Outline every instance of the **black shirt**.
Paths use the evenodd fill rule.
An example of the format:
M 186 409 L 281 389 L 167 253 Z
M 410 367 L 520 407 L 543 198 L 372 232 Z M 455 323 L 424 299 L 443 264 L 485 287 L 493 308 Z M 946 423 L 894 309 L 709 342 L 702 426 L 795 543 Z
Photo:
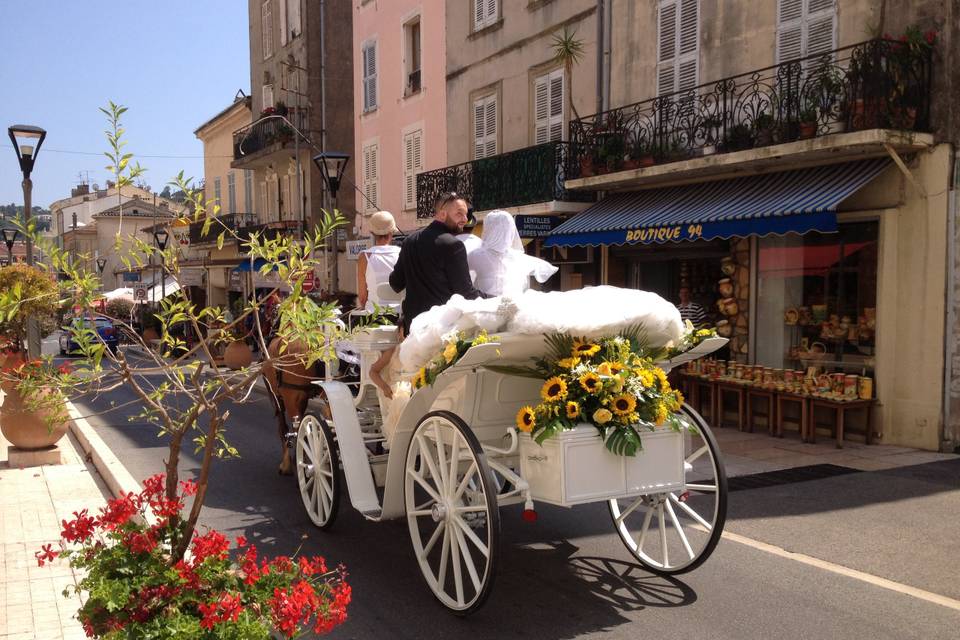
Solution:
M 406 288 L 406 295 L 402 304 L 403 326 L 405 334 L 409 332 L 410 324 L 415 317 L 435 305 L 445 304 L 454 294 L 459 294 L 468 299 L 487 297 L 474 287 L 471 280 L 464 246 L 443 223 L 434 220 L 431 224 L 408 235 L 403 242 L 397 262 L 389 279 L 390 286 L 398 293 Z

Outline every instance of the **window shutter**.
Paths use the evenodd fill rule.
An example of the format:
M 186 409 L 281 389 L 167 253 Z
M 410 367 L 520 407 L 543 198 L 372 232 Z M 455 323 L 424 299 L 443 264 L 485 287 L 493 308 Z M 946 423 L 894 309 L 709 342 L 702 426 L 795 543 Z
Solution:
M 290 0 L 290 5 L 288 10 L 289 26 L 292 38 L 301 35 L 301 8 L 300 4 L 301 0 Z
M 287 4 L 288 0 L 279 0 L 279 7 L 280 13 L 279 17 L 280 27 L 280 42 L 281 46 L 286 45 L 289 36 L 288 29 L 288 17 Z
M 549 76 L 545 75 L 537 78 L 535 81 L 534 94 L 534 112 L 535 130 L 534 143 L 539 144 L 546 143 L 549 139 L 550 93 L 549 80 Z
M 828 54 L 835 48 L 834 43 L 834 33 L 835 33 L 833 16 L 827 16 L 810 22 L 808 26 L 807 44 L 805 56 L 820 56 Z
M 486 0 L 486 11 L 485 20 L 488 25 L 493 23 L 497 20 L 498 10 L 498 0 Z
M 474 0 L 474 31 L 477 31 L 496 22 L 498 15 L 498 0 Z
M 244 170 L 244 205 L 245 203 L 244 213 L 248 213 L 252 212 L 254 208 L 253 195 L 253 176 L 254 172 L 251 170 Z
M 404 194 L 404 209 L 411 209 L 416 208 L 417 202 L 416 179 L 417 174 L 423 171 L 422 160 L 422 130 L 416 130 L 404 136 L 404 175 L 405 179 Z
M 485 117 L 484 100 L 479 100 L 474 103 L 474 123 L 475 127 L 474 136 L 474 145 L 475 143 L 474 157 L 477 159 L 483 158 L 485 153 Z
M 680 0 L 680 12 L 678 42 L 677 69 L 676 75 L 677 79 L 677 91 L 690 90 L 698 85 L 698 59 L 699 55 L 698 36 L 698 6 L 699 0 Z
M 364 44 L 363 51 L 363 79 L 364 101 L 364 111 L 369 111 L 377 108 L 377 52 L 376 41 Z
M 371 144 L 363 148 L 363 192 L 365 196 L 362 209 L 365 211 L 375 211 L 378 207 L 378 144 Z
M 486 100 L 485 111 L 486 128 L 485 151 L 484 157 L 490 157 L 497 154 L 497 105 L 496 96 L 491 96 Z
M 778 0 L 777 64 L 801 57 L 829 54 L 836 47 L 835 43 L 836 23 L 836 7 L 835 0 Z
M 265 0 L 261 7 L 261 29 L 263 56 L 264 59 L 271 57 L 273 53 L 272 9 L 271 8 L 271 0 Z
M 564 77 L 562 68 L 553 72 L 550 77 L 550 102 L 549 106 L 550 110 L 549 124 L 550 128 L 549 137 L 550 141 L 559 141 L 563 139 L 563 119 L 564 97 Z
M 265 84 L 262 88 L 262 109 L 274 106 L 274 99 L 273 88 L 272 84 Z
M 228 186 L 228 205 L 225 213 L 231 214 L 237 212 L 236 195 L 236 183 L 235 174 L 232 170 L 227 176 Z
M 659 4 L 658 19 L 658 78 L 657 95 L 672 93 L 676 87 L 676 67 L 675 69 L 677 30 L 677 8 L 675 0 L 668 0 Z

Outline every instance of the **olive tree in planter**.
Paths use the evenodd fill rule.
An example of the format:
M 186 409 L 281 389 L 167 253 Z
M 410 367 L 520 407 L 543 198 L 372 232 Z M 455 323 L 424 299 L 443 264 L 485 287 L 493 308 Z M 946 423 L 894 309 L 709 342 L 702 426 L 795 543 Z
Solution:
M 242 243 L 250 259 L 279 274 L 291 287 L 290 295 L 279 304 L 280 323 L 276 335 L 283 345 L 298 343 L 297 354 L 283 348 L 276 356 L 267 350 L 267 328 L 260 325 L 257 300 L 248 301 L 229 323 L 222 308 L 193 305 L 182 289 L 163 300 L 154 316 L 159 326 L 158 350 L 140 348 L 138 358 L 128 358 L 124 348 L 113 354 L 95 331 L 78 324 L 69 328 L 80 355 L 69 372 L 42 365 L 26 373 L 31 389 L 65 388 L 67 394 L 104 393 L 123 386 L 136 394 L 143 410 L 134 418 L 155 425 L 166 440 L 165 473 L 145 481 L 145 490 L 139 496 L 120 496 L 95 518 L 83 510 L 65 524 L 59 551 L 47 546 L 36 554 L 41 564 L 61 554 L 86 575 L 75 588 L 89 593 L 78 615 L 89 635 L 114 637 L 120 629 L 129 637 L 223 637 L 268 638 L 276 631 L 290 638 L 309 627 L 322 632 L 343 621 L 350 594 L 341 570 L 328 570 L 322 559 L 260 561 L 246 540 L 237 539 L 243 557 L 237 566 L 228 559 L 226 538 L 214 531 L 197 533 L 214 459 L 240 455 L 227 439 L 231 405 L 245 403 L 264 366 L 282 367 L 330 358 L 338 311 L 332 304 L 318 304 L 303 293 L 303 281 L 319 264 L 313 253 L 343 220 L 337 212 L 324 214 L 320 225 L 301 239 L 252 236 Z M 21 229 L 45 250 L 50 268 L 66 276 L 55 285 L 73 308 L 92 311 L 101 286 L 97 275 L 29 229 Z M 228 333 L 251 317 L 263 360 L 231 373 L 209 366 L 217 336 L 210 336 L 200 328 L 217 321 Z M 124 224 L 122 205 L 115 248 L 128 270 L 154 259 L 174 281 L 180 283 L 180 257 L 173 243 L 163 250 L 135 238 L 131 224 Z M 112 103 L 103 111 L 109 118 L 110 169 L 119 190 L 128 187 L 139 168 L 123 150 L 121 117 L 126 109 Z M 181 173 L 171 184 L 186 193 L 193 222 L 203 222 L 202 235 L 213 235 L 221 247 L 227 238 L 240 239 L 217 219 L 218 205 L 208 203 Z M 7 288 L 0 289 L 0 317 L 19 317 L 26 300 Z M 184 446 L 194 447 L 200 460 L 197 476 L 183 479 L 179 468 Z M 170 331 L 177 324 L 187 324 L 200 339 L 192 348 Z M 125 318 L 111 318 L 139 347 L 147 346 Z M 131 234 L 133 249 L 122 256 L 122 233 Z M 137 519 L 151 511 L 155 521 Z M 188 509 L 184 495 L 194 496 Z

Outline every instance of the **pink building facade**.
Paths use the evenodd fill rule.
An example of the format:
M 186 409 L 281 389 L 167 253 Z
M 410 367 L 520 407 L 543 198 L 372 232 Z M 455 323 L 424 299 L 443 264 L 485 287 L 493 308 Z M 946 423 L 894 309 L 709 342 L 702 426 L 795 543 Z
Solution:
M 416 173 L 445 166 L 447 157 L 445 75 L 445 0 L 355 0 L 353 15 L 355 128 L 356 162 L 355 166 L 357 225 L 360 235 L 368 235 L 366 223 L 373 212 L 384 209 L 393 213 L 401 230 L 408 231 L 417 227 Z

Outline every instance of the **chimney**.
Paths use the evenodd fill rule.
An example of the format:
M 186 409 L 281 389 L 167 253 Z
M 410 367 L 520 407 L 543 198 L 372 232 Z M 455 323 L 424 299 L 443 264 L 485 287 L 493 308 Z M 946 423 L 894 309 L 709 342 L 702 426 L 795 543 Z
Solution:
M 90 192 L 90 187 L 88 183 L 80 183 L 79 185 L 71 190 L 71 197 L 75 197 L 84 195 L 88 195 Z

